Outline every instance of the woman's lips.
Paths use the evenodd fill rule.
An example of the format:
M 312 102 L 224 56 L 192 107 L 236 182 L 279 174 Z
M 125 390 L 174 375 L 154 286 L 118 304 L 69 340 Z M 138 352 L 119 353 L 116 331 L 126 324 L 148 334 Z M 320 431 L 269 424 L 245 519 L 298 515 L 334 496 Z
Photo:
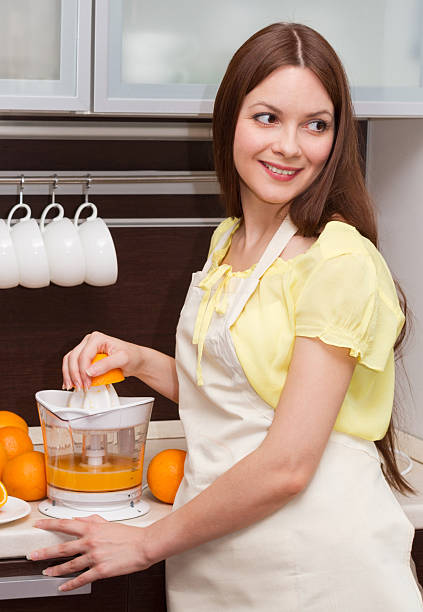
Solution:
M 293 179 L 301 172 L 302 168 L 297 169 L 297 168 L 274 165 L 267 162 L 260 161 L 266 172 L 273 178 L 280 181 L 285 182 L 290 181 Z

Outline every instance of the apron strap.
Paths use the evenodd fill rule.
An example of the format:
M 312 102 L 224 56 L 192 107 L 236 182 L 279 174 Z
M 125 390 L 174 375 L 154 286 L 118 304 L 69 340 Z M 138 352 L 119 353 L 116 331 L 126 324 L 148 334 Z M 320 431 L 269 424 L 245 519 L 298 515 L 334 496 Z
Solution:
M 213 254 L 218 250 L 222 248 L 231 234 L 236 230 L 240 223 L 241 219 L 238 219 L 221 237 L 218 242 L 215 248 L 211 251 L 209 256 L 202 270 L 203 272 L 207 273 L 211 267 Z
M 260 279 L 266 271 L 273 263 L 284 249 L 290 240 L 298 230 L 288 214 L 287 215 L 274 235 L 268 245 L 260 260 L 249 277 L 245 279 L 243 290 L 234 301 L 228 314 L 228 326 L 231 327 L 240 314 L 249 298 L 255 290 L 258 284 Z

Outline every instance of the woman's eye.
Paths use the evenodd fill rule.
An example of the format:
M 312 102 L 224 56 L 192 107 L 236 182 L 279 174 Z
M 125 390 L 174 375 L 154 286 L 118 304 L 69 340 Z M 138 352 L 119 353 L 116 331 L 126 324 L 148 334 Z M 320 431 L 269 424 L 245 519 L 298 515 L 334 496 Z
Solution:
M 277 119 L 275 115 L 270 113 L 260 113 L 255 115 L 254 114 L 254 119 L 260 122 L 261 123 L 268 125 L 273 124 L 275 123 Z
M 323 132 L 327 129 L 328 125 L 325 121 L 321 120 L 316 120 L 312 121 L 307 124 L 311 131 L 319 132 Z

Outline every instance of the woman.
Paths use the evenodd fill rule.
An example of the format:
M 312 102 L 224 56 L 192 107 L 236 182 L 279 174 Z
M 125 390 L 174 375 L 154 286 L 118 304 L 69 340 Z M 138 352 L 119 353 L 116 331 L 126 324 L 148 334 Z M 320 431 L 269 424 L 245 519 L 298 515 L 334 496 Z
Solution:
M 178 325 L 176 359 L 96 332 L 89 335 L 63 359 L 64 387 L 89 387 L 90 377 L 118 366 L 178 403 L 188 446 L 184 475 L 171 515 L 144 529 L 104 523 L 99 517 L 73 521 L 41 520 L 37 526 L 76 535 L 76 540 L 31 554 L 32 559 L 80 554 L 73 561 L 48 569 L 49 576 L 90 568 L 66 584 L 66 590 L 103 577 L 140 570 L 166 558 L 168 610 L 256 610 L 297 612 L 377 612 L 422 611 L 422 600 L 409 563 L 414 530 L 389 487 L 412 491 L 398 471 L 393 454 L 391 417 L 394 381 L 394 347 L 405 321 L 387 265 L 377 249 L 375 221 L 359 167 L 355 130 L 346 78 L 336 53 L 318 33 L 303 25 L 278 23 L 257 32 L 235 53 L 218 92 L 213 120 L 216 167 L 229 217 L 215 230 L 204 270 L 195 272 Z M 90 367 L 91 358 L 100 350 L 110 357 Z M 384 457 L 385 475 L 375 441 Z

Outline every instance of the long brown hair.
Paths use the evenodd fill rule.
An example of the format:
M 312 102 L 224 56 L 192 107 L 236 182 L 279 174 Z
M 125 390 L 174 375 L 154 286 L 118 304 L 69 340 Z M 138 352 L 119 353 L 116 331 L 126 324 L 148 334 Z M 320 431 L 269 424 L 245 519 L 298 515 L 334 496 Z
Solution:
M 227 215 L 242 218 L 239 178 L 233 161 L 233 146 L 236 123 L 245 96 L 274 71 L 282 66 L 288 65 L 308 68 L 318 77 L 331 98 L 335 113 L 335 132 L 333 146 L 327 162 L 319 175 L 308 188 L 290 203 L 290 215 L 301 235 L 309 237 L 318 235 L 329 220 L 339 217 L 353 226 L 378 248 L 378 238 L 375 212 L 365 185 L 360 163 L 357 129 L 347 78 L 340 60 L 331 46 L 318 32 L 304 25 L 295 23 L 275 23 L 257 32 L 246 41 L 234 55 L 224 76 L 216 97 L 213 116 L 214 157 L 216 171 L 220 184 Z M 395 408 L 386 435 L 375 443 L 383 457 L 383 471 L 390 486 L 403 493 L 416 493 L 398 470 L 395 453 L 395 423 L 396 412 Z M 409 310 L 405 296 L 399 284 L 395 281 L 399 296 L 399 300 L 407 322 L 403 327 L 394 347 L 396 361 L 401 355 L 400 350 L 407 335 Z

